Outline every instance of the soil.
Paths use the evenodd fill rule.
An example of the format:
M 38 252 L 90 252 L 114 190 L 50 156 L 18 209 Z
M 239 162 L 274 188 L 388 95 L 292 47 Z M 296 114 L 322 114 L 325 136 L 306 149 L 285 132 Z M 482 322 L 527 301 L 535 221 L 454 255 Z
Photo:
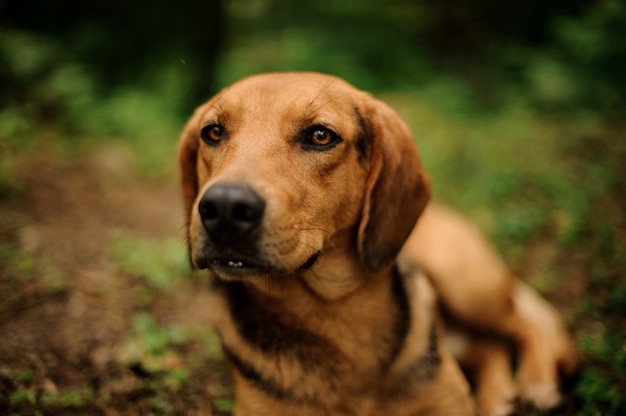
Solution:
M 220 415 L 211 400 L 230 396 L 229 384 L 223 364 L 216 353 L 203 354 L 203 344 L 191 339 L 175 347 L 174 354 L 188 371 L 188 382 L 162 388 L 168 379 L 155 372 L 147 372 L 120 359 L 120 350 L 134 334 L 131 316 L 146 310 L 160 327 L 174 324 L 187 328 L 206 326 L 205 292 L 203 278 L 186 278 L 177 283 L 174 290 L 152 293 L 148 303 L 136 294 L 141 281 L 126 272 L 116 264 L 113 247 L 120 231 L 147 239 L 178 238 L 184 248 L 184 218 L 176 174 L 157 180 L 140 179 L 134 172 L 132 153 L 122 145 L 112 145 L 93 152 L 72 163 L 46 156 L 20 164 L 18 168 L 23 193 L 12 199 L 0 199 L 0 234 L 3 247 L 17 247 L 17 254 L 0 258 L 0 414 L 175 414 Z M 191 356 L 204 361 L 192 368 L 187 361 Z

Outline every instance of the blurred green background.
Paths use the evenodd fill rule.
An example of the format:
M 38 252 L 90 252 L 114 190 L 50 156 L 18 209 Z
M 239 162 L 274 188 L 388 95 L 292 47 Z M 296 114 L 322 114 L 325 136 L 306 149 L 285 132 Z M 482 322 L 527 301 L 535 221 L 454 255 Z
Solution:
M 215 339 L 197 328 L 168 319 L 161 305 L 178 305 L 175 293 L 196 293 L 197 279 L 189 279 L 181 233 L 175 226 L 155 235 L 157 226 L 119 218 L 117 212 L 142 203 L 111 193 L 111 187 L 167 208 L 157 219 L 173 216 L 182 225 L 175 175 L 175 149 L 178 133 L 191 110 L 226 85 L 249 74 L 268 71 L 309 70 L 335 74 L 391 103 L 410 124 L 423 160 L 433 179 L 435 197 L 462 210 L 482 226 L 517 273 L 560 308 L 582 354 L 580 375 L 567 386 L 566 403 L 555 415 L 625 415 L 626 411 L 626 49 L 626 5 L 620 0 L 561 0 L 508 3 L 494 0 L 347 0 L 341 1 L 213 0 L 79 2 L 75 0 L 1 0 L 0 7 L 0 285 L 0 320 L 20 323 L 23 334 L 15 339 L 39 343 L 26 335 L 35 334 L 42 319 L 30 315 L 50 302 L 63 314 L 81 292 L 80 256 L 53 249 L 73 236 L 47 237 L 46 228 L 71 229 L 58 218 L 80 218 L 84 228 L 96 227 L 74 211 L 83 209 L 74 199 L 93 200 L 92 210 L 107 211 L 92 217 L 114 229 L 86 239 L 100 242 L 92 254 L 119 285 L 110 295 L 133 288 L 118 309 L 125 317 L 106 337 L 83 340 L 70 336 L 62 341 L 81 345 L 74 359 L 91 369 L 83 377 L 63 351 L 54 359 L 29 359 L 16 355 L 19 347 L 0 343 L 0 412 L 12 414 L 62 414 L 69 409 L 77 413 L 172 414 L 192 409 L 199 414 L 228 414 L 231 396 L 223 376 Z M 89 352 L 106 344 L 111 348 L 104 369 L 98 367 Z M 13 336 L 10 324 L 0 325 L 0 339 Z M 42 186 L 51 191 L 46 200 L 34 196 Z M 83 331 L 93 330 L 85 317 Z M 542 414 L 524 408 L 520 414 Z M 147 197 L 137 190 L 154 189 Z

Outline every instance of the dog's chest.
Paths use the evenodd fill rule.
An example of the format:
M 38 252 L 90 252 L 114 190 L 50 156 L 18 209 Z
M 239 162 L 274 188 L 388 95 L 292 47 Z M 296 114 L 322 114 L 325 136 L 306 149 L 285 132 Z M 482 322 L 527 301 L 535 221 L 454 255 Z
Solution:
M 366 414 L 366 409 L 371 407 L 380 394 L 381 382 L 385 374 L 402 343 L 407 329 L 406 315 L 401 307 L 389 307 L 388 315 L 364 324 L 348 316 L 334 315 L 313 317 L 308 327 L 292 317 L 281 316 L 249 293 L 243 285 L 233 284 L 223 291 L 228 311 L 227 316 L 218 328 L 222 339 L 224 351 L 231 364 L 251 389 L 256 389 L 276 400 L 294 405 L 320 409 L 334 409 L 335 414 Z
M 256 389 L 277 401 L 314 408 L 333 409 L 334 414 L 367 414 L 367 410 L 381 395 L 386 396 L 387 372 L 402 346 L 409 326 L 409 304 L 398 277 L 390 287 L 389 299 L 384 303 L 386 310 L 376 313 L 362 309 L 359 313 L 319 313 L 309 319 L 307 327 L 300 319 L 277 312 L 276 308 L 269 307 L 249 292 L 243 284 L 235 283 L 221 288 L 225 308 L 229 311 L 218 326 L 225 353 L 233 367 L 250 388 Z

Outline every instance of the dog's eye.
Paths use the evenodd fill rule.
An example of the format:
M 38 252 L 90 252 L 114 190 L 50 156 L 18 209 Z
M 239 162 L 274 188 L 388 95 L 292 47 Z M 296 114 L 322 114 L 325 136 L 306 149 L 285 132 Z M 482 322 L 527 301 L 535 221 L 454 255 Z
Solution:
M 306 132 L 306 136 L 304 142 L 304 144 L 312 148 L 322 149 L 327 148 L 341 141 L 337 134 L 330 130 L 324 127 L 320 126 L 315 126 Z
M 323 146 L 327 145 L 333 141 L 333 135 L 328 130 L 324 129 L 314 129 L 310 135 L 310 139 L 312 144 L 319 146 Z
M 204 142 L 208 144 L 213 145 L 217 144 L 222 138 L 224 134 L 224 129 L 222 126 L 215 124 L 209 125 L 202 128 L 201 133 L 201 137 Z

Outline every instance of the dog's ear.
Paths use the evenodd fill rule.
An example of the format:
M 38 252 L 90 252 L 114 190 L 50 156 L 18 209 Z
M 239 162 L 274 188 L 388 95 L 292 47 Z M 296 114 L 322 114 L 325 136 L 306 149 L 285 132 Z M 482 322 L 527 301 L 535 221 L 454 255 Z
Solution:
M 395 111 L 382 102 L 373 99 L 373 107 L 368 123 L 372 142 L 369 175 L 366 187 L 366 193 L 358 235 L 358 250 L 361 261 L 371 270 L 376 270 L 391 263 L 395 258 L 409 235 L 427 203 L 430 195 L 430 182 L 420 162 L 412 136 L 408 127 Z
M 197 174 L 197 166 L 198 152 L 200 137 L 200 121 L 205 109 L 204 105 L 197 108 L 186 124 L 181 134 L 178 146 L 178 161 L 186 216 L 190 216 L 193 205 L 199 191 L 199 186 Z

